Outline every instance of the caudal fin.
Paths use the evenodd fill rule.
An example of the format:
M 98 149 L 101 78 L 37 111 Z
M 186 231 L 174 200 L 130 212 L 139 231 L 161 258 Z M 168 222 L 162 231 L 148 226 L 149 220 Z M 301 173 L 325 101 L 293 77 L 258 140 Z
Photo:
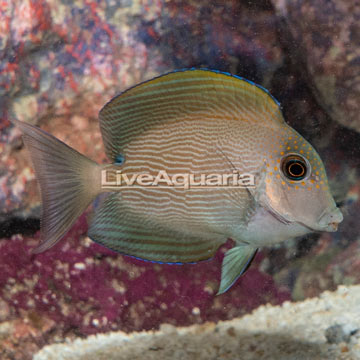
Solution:
M 20 128 L 23 133 L 23 140 L 30 153 L 38 182 L 40 186 L 42 205 L 41 230 L 42 236 L 42 243 L 32 252 L 39 253 L 48 249 L 60 240 L 92 201 L 100 193 L 100 166 L 68 146 L 53 136 L 39 128 L 23 122 L 14 120 L 14 123 Z

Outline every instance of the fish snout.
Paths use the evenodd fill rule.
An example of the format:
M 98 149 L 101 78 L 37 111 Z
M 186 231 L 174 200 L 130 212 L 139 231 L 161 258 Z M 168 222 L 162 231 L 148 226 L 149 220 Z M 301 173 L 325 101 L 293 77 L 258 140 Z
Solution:
M 343 221 L 343 215 L 339 208 L 335 208 L 331 210 L 324 213 L 320 218 L 318 222 L 319 227 L 324 231 L 333 232 L 337 231 L 338 225 L 340 223 Z

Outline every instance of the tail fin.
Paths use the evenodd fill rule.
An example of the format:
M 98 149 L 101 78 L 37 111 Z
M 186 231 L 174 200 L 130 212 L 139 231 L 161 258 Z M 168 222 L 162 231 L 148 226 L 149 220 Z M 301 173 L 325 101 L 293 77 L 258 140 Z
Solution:
M 26 123 L 14 120 L 14 123 L 20 128 L 23 133 L 23 140 L 30 153 L 38 182 L 40 186 L 42 205 L 41 230 L 42 234 L 42 243 L 32 252 L 39 253 L 46 250 L 55 244 L 61 239 L 96 196 L 100 193 L 100 166 L 41 129 Z

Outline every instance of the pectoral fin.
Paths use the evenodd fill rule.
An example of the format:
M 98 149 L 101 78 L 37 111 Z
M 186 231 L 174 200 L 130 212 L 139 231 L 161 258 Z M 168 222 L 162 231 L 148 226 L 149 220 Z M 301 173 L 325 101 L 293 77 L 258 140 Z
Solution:
M 256 254 L 258 249 L 249 246 L 244 245 L 240 246 L 237 246 L 227 251 L 223 260 L 222 267 L 221 280 L 220 287 L 218 291 L 217 296 L 227 291 L 241 275 L 245 273 L 248 268 L 253 260 Z

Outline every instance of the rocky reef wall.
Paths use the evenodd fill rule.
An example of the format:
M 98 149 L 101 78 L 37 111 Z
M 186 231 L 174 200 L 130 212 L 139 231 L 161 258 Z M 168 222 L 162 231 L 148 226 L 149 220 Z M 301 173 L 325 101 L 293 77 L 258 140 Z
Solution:
M 238 317 L 266 303 L 279 304 L 287 300 L 300 300 L 318 295 L 325 290 L 335 290 L 339 284 L 355 284 L 360 282 L 360 223 L 358 219 L 360 208 L 360 152 L 359 51 L 357 16 L 360 12 L 352 0 L 311 1 L 273 0 L 211 2 L 190 0 L 107 0 L 2 0 L 0 8 L 0 348 L 1 359 L 31 359 L 33 354 L 47 344 L 110 331 L 130 332 L 157 329 L 162 323 L 183 326 Z M 262 249 L 248 273 L 225 295 L 215 298 L 224 247 L 212 261 L 181 267 L 146 263 L 119 255 L 90 242 L 86 235 L 91 209 L 79 219 L 63 241 L 44 254 L 33 256 L 29 252 L 39 241 L 40 202 L 34 173 L 19 133 L 8 120 L 12 117 L 38 125 L 95 161 L 106 162 L 97 117 L 98 111 L 111 97 L 132 85 L 171 70 L 193 66 L 213 68 L 234 73 L 265 86 L 280 101 L 286 121 L 313 143 L 323 158 L 334 194 L 344 213 L 345 220 L 335 234 L 315 234 L 275 249 Z

